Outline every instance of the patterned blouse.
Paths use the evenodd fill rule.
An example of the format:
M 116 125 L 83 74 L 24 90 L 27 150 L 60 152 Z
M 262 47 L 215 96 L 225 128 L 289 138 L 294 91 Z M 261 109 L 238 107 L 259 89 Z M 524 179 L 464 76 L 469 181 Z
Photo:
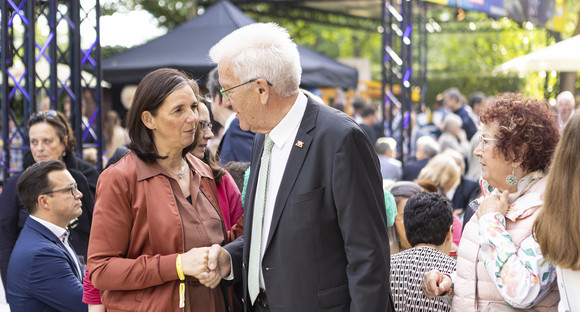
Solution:
M 390 276 L 391 290 L 395 307 L 395 311 L 451 311 L 451 306 L 447 299 L 441 298 L 430 299 L 425 297 L 421 289 L 421 284 L 424 274 L 429 271 L 435 269 L 443 273 L 450 273 L 455 271 L 456 264 L 456 260 L 448 256 L 433 247 L 422 246 L 409 249 L 391 256 L 391 271 Z
M 511 199 L 505 217 L 499 213 L 491 213 L 481 216 L 479 220 L 479 240 L 486 270 L 495 283 L 499 292 L 508 304 L 517 308 L 529 308 L 540 302 L 552 289 L 552 284 L 556 278 L 556 269 L 547 261 L 543 257 L 539 245 L 531 235 L 522 241 L 519 249 L 516 248 L 509 234 L 506 230 L 506 218 L 514 221 L 531 213 L 529 209 L 543 204 L 542 195 L 538 193 L 525 191 L 533 184 L 544 176 L 541 172 L 533 172 L 520 180 L 518 184 L 518 192 Z M 491 194 L 495 195 L 500 193 L 497 189 L 492 189 Z

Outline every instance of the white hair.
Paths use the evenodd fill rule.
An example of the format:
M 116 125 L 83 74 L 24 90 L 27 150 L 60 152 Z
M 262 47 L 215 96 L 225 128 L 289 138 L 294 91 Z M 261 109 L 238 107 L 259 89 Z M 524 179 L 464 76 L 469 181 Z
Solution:
M 266 79 L 272 86 L 276 93 L 283 97 L 287 97 L 297 93 L 299 89 L 302 71 L 299 54 L 296 45 L 291 39 L 287 30 L 274 23 L 256 23 L 245 26 L 234 31 L 222 39 L 210 49 L 209 56 L 213 62 L 218 64 L 224 61 L 231 62 L 233 74 L 242 81 L 258 78 Z
M 454 129 L 462 127 L 463 123 L 461 117 L 453 113 L 448 113 L 445 117 L 442 123 L 442 128 L 444 132 L 447 131 L 451 131 Z
M 440 147 L 439 143 L 432 137 L 427 135 L 426 136 L 422 136 L 417 139 L 417 149 L 422 151 L 430 158 L 434 157 L 436 155 L 440 152 Z
M 556 105 L 563 103 L 570 103 L 573 108 L 575 105 L 575 99 L 573 94 L 569 91 L 563 91 L 557 96 L 556 100 L 557 104 Z

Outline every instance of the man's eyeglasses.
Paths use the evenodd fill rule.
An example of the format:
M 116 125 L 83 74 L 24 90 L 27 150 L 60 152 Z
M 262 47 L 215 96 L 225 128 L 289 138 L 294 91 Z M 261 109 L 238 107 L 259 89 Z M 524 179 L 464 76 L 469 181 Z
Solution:
M 52 194 L 54 193 L 64 191 L 70 191 L 73 197 L 76 197 L 77 195 L 81 191 L 79 191 L 76 183 L 66 188 L 65 188 L 54 190 L 43 193 L 41 194 L 44 195 Z
M 211 132 L 212 128 L 212 124 L 206 121 L 199 121 L 200 130 L 204 132 L 208 130 L 208 128 Z
M 487 138 L 482 135 L 480 135 L 479 138 L 479 144 L 481 144 L 483 150 L 486 146 L 490 141 L 498 141 L 498 139 L 491 138 Z
M 223 88 L 219 91 L 225 101 L 229 102 L 230 100 L 227 95 L 227 93 L 238 87 L 251 83 L 261 78 L 253 78 L 255 79 L 251 79 L 245 82 L 232 87 L 224 90 Z M 269 86 L 273 86 L 272 85 L 270 82 L 266 81 Z

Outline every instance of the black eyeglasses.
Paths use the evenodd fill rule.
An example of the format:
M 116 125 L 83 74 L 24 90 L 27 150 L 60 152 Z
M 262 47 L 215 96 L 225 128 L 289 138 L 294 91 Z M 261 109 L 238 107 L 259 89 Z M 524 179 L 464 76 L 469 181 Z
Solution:
M 211 132 L 212 128 L 212 124 L 210 122 L 204 121 L 199 121 L 200 130 L 203 131 L 207 131 L 209 129 Z
M 76 183 L 66 188 L 65 188 L 54 190 L 43 193 L 41 194 L 44 195 L 52 194 L 54 193 L 64 191 L 70 191 L 73 197 L 76 197 L 77 195 L 80 191 L 79 191 Z
M 234 89 L 239 87 L 253 82 L 261 78 L 253 78 L 255 79 L 251 79 L 245 82 L 232 87 L 224 90 L 223 88 L 219 91 L 223 98 L 226 102 L 229 102 L 230 100 L 227 95 L 227 92 L 229 92 Z M 272 86 L 272 84 L 266 80 L 267 84 L 270 86 Z

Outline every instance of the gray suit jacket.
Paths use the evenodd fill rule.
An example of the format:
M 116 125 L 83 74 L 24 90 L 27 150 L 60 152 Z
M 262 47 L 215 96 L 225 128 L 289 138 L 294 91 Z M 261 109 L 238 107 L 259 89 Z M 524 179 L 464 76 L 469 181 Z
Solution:
M 291 151 L 276 199 L 272 222 L 262 264 L 268 299 L 272 311 L 374 311 L 394 311 L 390 290 L 389 269 L 390 257 L 382 180 L 376 155 L 368 139 L 359 126 L 347 115 L 309 99 L 295 142 L 301 141 L 304 145 L 294 144 Z M 232 257 L 235 279 L 243 278 L 246 311 L 253 311 L 247 299 L 247 267 L 252 228 L 253 207 L 259 170 L 252 170 L 248 185 L 245 214 L 244 236 L 226 246 Z M 254 142 L 251 168 L 259 168 L 264 139 L 264 134 L 257 134 Z

